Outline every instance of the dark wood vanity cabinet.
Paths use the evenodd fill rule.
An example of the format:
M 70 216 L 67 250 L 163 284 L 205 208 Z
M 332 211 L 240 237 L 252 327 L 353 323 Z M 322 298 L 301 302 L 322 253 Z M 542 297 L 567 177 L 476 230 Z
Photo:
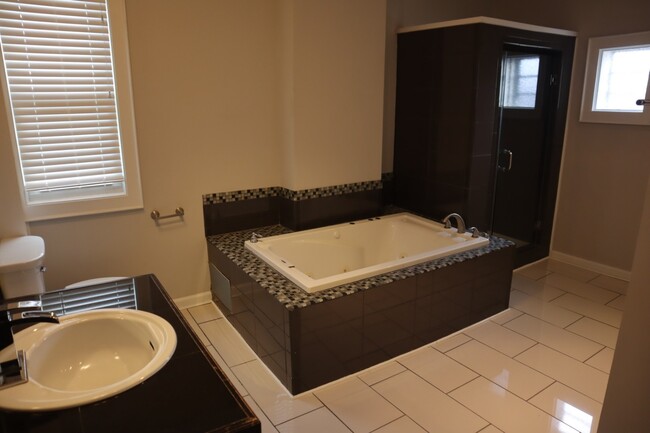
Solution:
M 562 150 L 571 67 L 575 37 L 564 34 L 545 33 L 484 23 L 478 23 L 398 32 L 397 86 L 394 153 L 394 204 L 438 220 L 454 211 L 466 218 L 468 225 L 512 239 L 517 243 L 517 265 L 543 257 L 548 254 Z M 544 67 L 540 66 L 535 106 L 517 110 L 500 103 L 501 87 L 504 59 L 508 56 L 544 56 Z M 538 129 L 531 128 L 522 119 L 538 112 Z M 510 162 L 506 153 L 517 148 Z M 523 230 L 515 230 L 514 225 L 523 225 Z M 533 172 L 535 179 L 527 179 Z

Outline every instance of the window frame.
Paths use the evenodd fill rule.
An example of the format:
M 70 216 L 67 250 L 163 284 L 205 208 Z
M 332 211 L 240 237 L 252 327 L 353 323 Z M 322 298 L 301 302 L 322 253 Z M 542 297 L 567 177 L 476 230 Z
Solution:
M 126 190 L 125 194 L 72 199 L 64 201 L 32 203 L 28 203 L 24 184 L 14 121 L 6 75 L 1 79 L 11 138 L 14 157 L 23 209 L 26 221 L 37 221 L 139 209 L 143 209 L 143 201 L 137 147 L 136 130 L 128 46 L 125 0 L 106 0 L 111 43 L 116 105 Z M 0 64 L 4 70 L 4 58 L 0 55 Z
M 580 122 L 637 125 L 650 125 L 650 106 L 644 105 L 643 112 L 630 112 L 593 110 L 594 98 L 597 82 L 601 50 L 616 48 L 623 49 L 638 46 L 650 45 L 650 31 L 637 33 L 621 35 L 590 38 L 588 46 L 583 93 L 580 115 Z M 650 99 L 650 73 L 645 95 L 640 95 L 639 99 Z

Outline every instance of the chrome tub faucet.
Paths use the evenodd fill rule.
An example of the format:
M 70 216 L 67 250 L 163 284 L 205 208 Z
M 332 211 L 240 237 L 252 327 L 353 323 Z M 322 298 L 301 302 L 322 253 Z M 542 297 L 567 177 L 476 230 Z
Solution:
M 445 228 L 447 229 L 452 227 L 451 223 L 451 219 L 454 219 L 456 221 L 457 233 L 461 234 L 466 232 L 466 226 L 464 221 L 462 217 L 457 213 L 452 213 L 443 218 L 442 222 Z

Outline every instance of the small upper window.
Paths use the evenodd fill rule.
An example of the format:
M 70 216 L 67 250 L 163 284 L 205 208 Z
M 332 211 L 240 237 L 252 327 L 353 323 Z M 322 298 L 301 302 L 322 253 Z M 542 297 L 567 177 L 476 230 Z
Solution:
M 581 114 L 581 121 L 590 122 L 650 125 L 650 85 L 650 32 L 590 39 Z
M 25 214 L 28 220 L 35 220 L 105 212 L 142 207 L 128 62 L 124 2 L 120 0 L 96 0 L 18 0 L 10 2 L 0 2 L 0 42 L 4 75 L 4 91 L 11 115 L 16 158 L 20 175 Z
M 540 55 L 518 55 L 504 58 L 503 64 L 502 93 L 500 106 L 507 108 L 514 108 L 533 109 L 536 105 L 536 97 L 538 81 L 540 59 Z

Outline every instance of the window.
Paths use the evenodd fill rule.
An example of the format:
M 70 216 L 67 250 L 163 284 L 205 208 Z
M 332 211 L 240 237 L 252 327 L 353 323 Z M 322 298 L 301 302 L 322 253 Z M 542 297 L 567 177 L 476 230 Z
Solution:
M 587 64 L 580 120 L 586 122 L 650 125 L 650 107 L 646 104 L 637 105 L 637 101 L 650 99 L 650 32 L 632 34 L 609 37 L 591 38 L 589 42 Z
M 503 63 L 503 69 L 501 106 L 505 108 L 524 108 L 533 109 L 536 105 L 536 96 L 538 80 L 540 57 L 539 55 L 520 55 L 522 56 L 505 57 Z
M 4 90 L 10 111 L 15 143 L 14 148 L 20 174 L 27 220 L 35 220 L 122 210 L 142 207 L 128 60 L 124 1 L 103 0 L 19 0 L 10 2 L 0 1 L 0 41 L 4 74 Z

